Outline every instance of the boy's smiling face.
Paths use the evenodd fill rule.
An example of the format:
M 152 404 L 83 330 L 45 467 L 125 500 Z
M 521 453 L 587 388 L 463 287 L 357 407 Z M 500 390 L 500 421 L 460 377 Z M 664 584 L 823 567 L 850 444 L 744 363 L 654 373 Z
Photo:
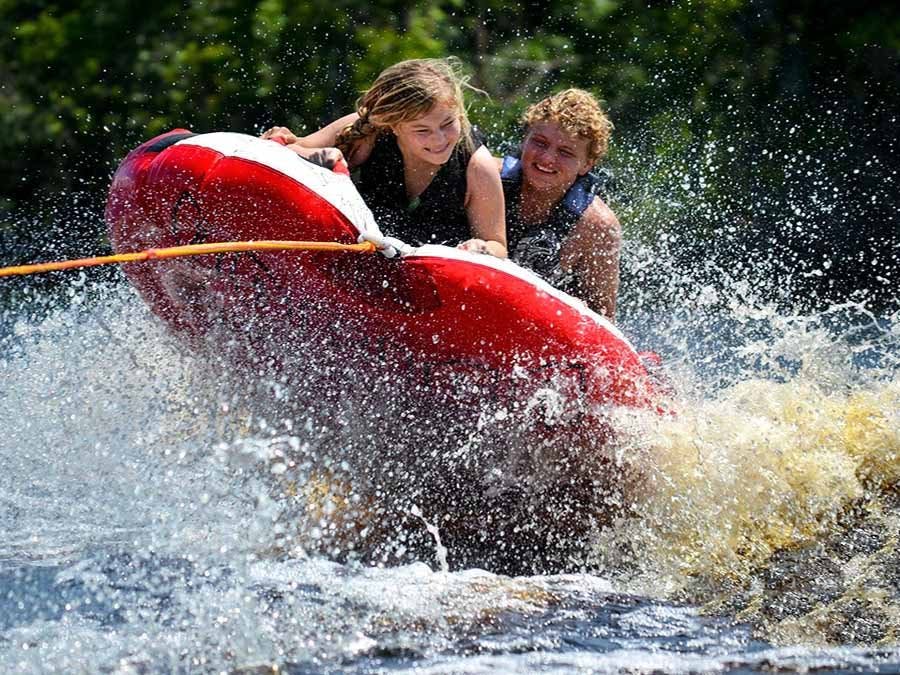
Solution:
M 589 140 L 566 131 L 557 123 L 550 121 L 541 121 L 533 124 L 529 127 L 522 145 L 521 160 L 525 183 L 538 190 L 566 192 L 577 179 L 591 169 L 592 163 L 589 159 Z

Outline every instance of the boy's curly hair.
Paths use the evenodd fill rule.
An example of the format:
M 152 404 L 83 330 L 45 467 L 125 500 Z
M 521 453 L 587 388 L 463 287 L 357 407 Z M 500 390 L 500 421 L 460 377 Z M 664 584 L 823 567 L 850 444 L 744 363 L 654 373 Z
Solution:
M 568 133 L 587 139 L 589 143 L 588 150 L 589 159 L 593 165 L 606 155 L 613 126 L 597 99 L 590 93 L 580 89 L 570 88 L 548 97 L 529 107 L 525 112 L 521 120 L 526 130 L 535 123 L 548 121 L 557 123 Z

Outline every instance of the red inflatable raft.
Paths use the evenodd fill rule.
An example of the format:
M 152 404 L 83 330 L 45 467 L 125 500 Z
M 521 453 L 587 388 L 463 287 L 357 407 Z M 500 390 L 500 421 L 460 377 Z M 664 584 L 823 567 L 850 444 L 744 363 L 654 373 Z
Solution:
M 393 241 L 398 254 L 391 258 L 378 254 L 291 251 L 223 254 L 127 265 L 126 274 L 150 307 L 177 333 L 201 341 L 226 325 L 231 333 L 244 333 L 248 343 L 273 354 L 272 344 L 289 353 L 292 337 L 309 346 L 311 337 L 324 331 L 341 334 L 347 344 L 379 356 L 392 350 L 423 364 L 476 367 L 501 372 L 576 372 L 583 391 L 599 403 L 648 405 L 653 397 L 652 384 L 638 354 L 617 328 L 576 300 L 509 261 L 435 245 L 410 248 Z M 260 240 L 309 240 L 354 244 L 361 238 L 384 243 L 381 231 L 348 177 L 311 164 L 277 143 L 237 133 L 194 134 L 177 129 L 146 142 L 128 155 L 113 177 L 106 213 L 111 241 L 117 253 L 206 242 Z

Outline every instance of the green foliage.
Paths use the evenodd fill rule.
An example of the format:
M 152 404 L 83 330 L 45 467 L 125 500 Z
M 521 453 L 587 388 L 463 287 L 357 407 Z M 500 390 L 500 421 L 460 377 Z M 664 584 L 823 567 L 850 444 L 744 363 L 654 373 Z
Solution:
M 147 137 L 177 126 L 202 131 L 229 129 L 253 133 L 276 123 L 306 132 L 351 110 L 355 99 L 385 65 L 411 57 L 457 55 L 469 66 L 473 83 L 488 95 L 470 93 L 470 114 L 496 148 L 516 142 L 520 114 L 528 103 L 563 86 L 587 88 L 606 101 L 616 126 L 610 162 L 624 179 L 632 200 L 620 204 L 627 230 L 650 237 L 673 221 L 690 217 L 691 198 L 745 219 L 750 211 L 748 189 L 776 189 L 788 170 L 769 156 L 760 160 L 760 148 L 816 146 L 846 153 L 847 161 L 878 154 L 884 176 L 896 167 L 896 146 L 880 149 L 878 134 L 854 141 L 859 120 L 879 128 L 895 128 L 900 74 L 900 10 L 894 3 L 822 5 L 812 0 L 784 3 L 771 0 L 677 0 L 652 4 L 641 0 L 588 0 L 574 4 L 502 0 L 423 0 L 419 2 L 340 0 L 155 0 L 138 7 L 120 0 L 0 2 L 0 222 L 13 229 L 12 212 L 23 213 L 48 196 L 85 190 L 99 212 L 110 173 L 128 150 Z M 843 124 L 836 117 L 823 133 L 821 111 L 829 108 L 848 116 Z M 96 230 L 83 237 L 85 247 L 95 246 Z M 884 199 L 886 213 L 896 206 L 896 197 Z

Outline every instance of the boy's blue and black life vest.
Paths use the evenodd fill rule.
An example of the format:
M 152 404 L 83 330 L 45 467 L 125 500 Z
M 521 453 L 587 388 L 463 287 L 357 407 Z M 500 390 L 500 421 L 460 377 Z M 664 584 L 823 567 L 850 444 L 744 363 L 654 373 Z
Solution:
M 551 212 L 547 220 L 536 224 L 523 222 L 520 211 L 522 178 L 521 159 L 507 155 L 502 162 L 501 176 L 506 206 L 507 241 L 510 258 L 517 263 L 534 271 L 556 287 L 577 296 L 577 279 L 573 273 L 562 270 L 560 266 L 560 254 L 562 245 L 574 225 L 581 217 L 604 186 L 604 177 L 593 171 L 578 178 Z

